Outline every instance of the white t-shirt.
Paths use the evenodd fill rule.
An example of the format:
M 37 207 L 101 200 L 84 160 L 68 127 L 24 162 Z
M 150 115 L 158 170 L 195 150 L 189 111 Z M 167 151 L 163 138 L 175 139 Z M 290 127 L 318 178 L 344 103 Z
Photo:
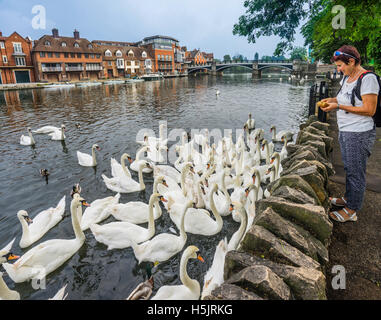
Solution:
M 338 126 L 340 131 L 361 132 L 372 130 L 374 126 L 374 122 L 372 117 L 347 112 L 341 109 L 337 110 L 337 120 Z M 366 94 L 379 94 L 379 85 L 376 76 L 373 74 L 369 74 L 363 77 L 360 90 L 360 95 L 362 96 Z M 347 83 L 348 78 L 346 78 L 343 85 L 343 80 L 341 80 L 342 88 L 337 96 L 337 100 L 340 105 L 351 106 L 351 96 L 352 92 L 356 85 L 357 80 L 351 83 Z M 363 102 L 357 98 L 355 94 L 355 106 L 363 106 Z

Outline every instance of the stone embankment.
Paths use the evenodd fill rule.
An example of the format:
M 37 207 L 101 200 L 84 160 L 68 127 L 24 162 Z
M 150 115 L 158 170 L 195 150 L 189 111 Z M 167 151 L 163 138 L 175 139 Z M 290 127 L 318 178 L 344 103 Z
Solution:
M 318 121 L 315 116 L 311 116 L 306 123 L 301 124 L 295 144 L 287 145 L 288 157 L 282 161 L 283 170 L 280 177 L 268 186 L 271 196 L 256 202 L 256 215 L 252 226 L 242 240 L 238 250 L 230 251 L 226 254 L 224 270 L 224 283 L 213 291 L 205 300 L 232 300 L 239 299 L 244 300 L 281 299 L 285 300 L 298 299 L 302 300 L 321 299 L 326 299 L 326 267 L 329 261 L 328 250 L 333 225 L 328 216 L 329 204 L 328 193 L 328 176 L 335 174 L 328 156 L 332 149 L 332 138 L 328 136 L 329 125 Z

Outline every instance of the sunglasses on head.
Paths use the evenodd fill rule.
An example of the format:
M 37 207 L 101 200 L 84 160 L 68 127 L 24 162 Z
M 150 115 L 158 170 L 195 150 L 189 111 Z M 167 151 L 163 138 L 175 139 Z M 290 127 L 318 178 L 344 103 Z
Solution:
M 339 51 L 335 51 L 334 54 L 335 58 L 337 56 L 344 55 L 354 58 L 356 60 L 358 59 L 352 55 Z

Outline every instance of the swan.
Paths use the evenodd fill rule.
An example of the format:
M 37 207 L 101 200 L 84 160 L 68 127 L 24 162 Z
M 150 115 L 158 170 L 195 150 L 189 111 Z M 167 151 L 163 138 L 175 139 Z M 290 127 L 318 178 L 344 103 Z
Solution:
M 202 289 L 201 298 L 202 300 L 212 292 L 213 290 L 224 282 L 224 269 L 225 257 L 228 250 L 228 245 L 226 237 L 223 239 L 221 239 L 216 248 L 213 259 L 213 263 L 206 273 L 204 277 L 204 284 Z
M 139 182 L 137 182 L 131 178 L 126 175 L 123 177 L 118 176 L 118 177 L 109 178 L 103 174 L 101 175 L 108 189 L 109 189 L 115 192 L 122 193 L 128 193 L 140 191 L 144 190 L 145 186 L 143 178 L 143 174 L 142 172 L 143 168 L 151 168 L 150 164 L 142 159 L 139 167 L 139 171 L 138 175 L 139 179 Z
M 61 129 L 56 130 L 51 133 L 47 134 L 51 137 L 51 140 L 65 141 L 65 137 L 64 133 L 66 129 L 65 125 L 63 123 L 61 126 Z
M 20 144 L 23 145 L 35 145 L 35 141 L 32 135 L 31 128 L 29 127 L 27 128 L 28 134 L 29 136 L 22 135 L 20 138 Z
M 228 244 L 228 251 L 235 250 L 237 249 L 240 242 L 243 237 L 246 230 L 247 224 L 247 213 L 245 209 L 241 203 L 239 202 L 233 202 L 230 206 L 229 211 L 237 210 L 241 216 L 241 223 L 239 228 L 232 236 Z
M 153 204 L 159 200 L 165 202 L 167 200 L 157 193 L 153 193 L 150 198 L 149 204 L 149 208 L 148 229 L 129 222 L 122 221 L 112 222 L 104 225 L 92 224 L 90 228 L 96 240 L 106 245 L 108 250 L 115 249 L 122 249 L 131 246 L 131 240 L 132 238 L 137 244 L 148 240 L 155 234 L 155 225 L 153 213 Z
M 158 143 L 156 144 L 158 145 L 154 146 L 150 145 L 149 149 L 147 151 L 147 158 L 151 160 L 152 162 L 161 163 L 166 161 L 166 160 L 162 154 L 161 152 L 162 150 L 167 151 L 169 151 L 168 150 L 167 146 L 164 146 Z
M 128 168 L 126 167 L 125 162 L 126 158 L 130 163 L 131 164 L 133 162 L 132 159 L 129 154 L 125 153 L 123 153 L 121 157 L 121 163 L 119 164 L 116 159 L 112 158 L 111 159 L 111 173 L 113 177 L 123 177 L 126 175 L 131 178 L 132 177 L 130 172 Z
M 268 143 L 267 139 L 263 139 L 262 142 L 261 146 L 262 148 L 261 155 L 261 159 L 265 159 L 266 160 L 266 164 L 269 164 L 270 160 L 270 153 L 271 155 L 274 151 L 274 146 L 273 142 L 269 143 Z
M 252 194 L 252 198 L 250 200 L 249 198 L 250 204 L 247 211 L 246 209 L 248 218 L 247 225 L 245 233 L 247 232 L 253 223 L 255 217 L 256 211 L 255 206 L 255 202 L 260 199 L 258 199 L 258 188 L 253 184 L 252 184 L 247 188 L 245 190 L 245 194 L 248 199 L 250 194 Z M 254 190 L 254 192 L 250 192 L 253 190 Z
M 15 237 L 11 242 L 7 244 L 7 246 L 2 249 L 0 249 L 0 263 L 3 263 L 8 261 L 15 260 L 19 258 L 19 256 L 15 255 L 11 252 L 11 248 L 15 240 Z
M 225 181 L 225 177 L 229 171 L 229 169 L 225 169 L 220 176 L 220 184 L 222 193 L 216 194 L 216 192 L 213 196 L 214 201 L 216 205 L 216 208 L 218 212 L 221 216 L 226 216 L 230 214 L 229 208 L 230 202 L 231 204 L 231 199 L 226 187 Z
M 181 172 L 176 169 L 176 164 L 179 164 L 180 160 L 181 162 L 181 157 L 179 156 L 175 163 L 175 167 L 172 167 L 168 165 L 153 165 L 153 173 L 154 177 L 159 176 L 166 176 L 171 178 L 177 182 L 177 183 L 181 183 Z
M 276 130 L 276 126 L 274 125 L 272 125 L 270 129 L 270 134 L 272 131 L 272 141 L 277 142 L 281 142 L 282 140 L 282 136 L 286 136 L 287 140 L 290 141 L 294 138 L 293 137 L 294 133 L 291 132 L 286 130 L 283 130 L 277 133 Z
M 282 148 L 280 154 L 279 152 L 280 157 L 280 161 L 285 160 L 283 159 L 287 158 L 288 153 L 287 149 L 287 145 L 288 141 L 287 137 L 283 136 L 282 137 L 282 142 L 284 142 L 284 144 Z
M 45 126 L 43 127 L 42 127 L 36 130 L 34 130 L 31 132 L 38 134 L 48 134 L 56 131 L 60 131 L 60 128 L 53 126 Z M 61 129 L 63 125 L 64 126 L 62 123 L 61 127 Z
M 120 194 L 118 193 L 114 196 L 110 196 L 102 199 L 98 199 L 90 203 L 89 207 L 85 209 L 82 218 L 80 222 L 81 230 L 84 231 L 88 229 L 92 223 L 98 223 L 106 219 L 112 214 L 108 211 L 108 207 L 118 203 L 120 198 Z
M 281 171 L 279 165 L 279 157 L 280 159 L 279 153 L 275 153 L 274 151 L 275 156 L 272 157 L 272 162 L 268 168 L 267 173 L 268 174 L 270 175 L 270 183 L 280 178 L 280 173 Z M 268 189 L 266 187 L 266 190 L 264 191 L 264 195 L 267 199 L 271 195 Z M 275 162 L 274 160 L 275 158 Z
M 55 208 L 51 207 L 38 213 L 32 220 L 28 215 L 27 211 L 21 210 L 17 212 L 17 216 L 21 224 L 22 228 L 22 236 L 20 240 L 19 244 L 21 248 L 25 248 L 31 245 L 40 239 L 52 228 L 56 225 L 63 219 L 63 215 L 65 210 L 65 202 L 66 196 L 63 196 Z
M 208 211 L 204 209 L 189 208 L 186 213 L 185 218 L 184 225 L 185 231 L 189 233 L 202 235 L 207 236 L 215 235 L 221 231 L 223 225 L 223 221 L 221 216 L 218 212 L 215 205 L 213 198 L 213 194 L 217 191 L 218 185 L 214 184 L 210 193 L 209 198 L 210 204 L 215 220 L 211 218 Z M 181 210 L 183 205 L 178 203 L 173 205 L 169 211 L 170 217 L 175 224 L 180 230 L 181 224 L 182 214 Z
M 150 300 L 198 300 L 200 296 L 200 285 L 198 281 L 190 278 L 186 270 L 187 265 L 189 258 L 197 259 L 204 263 L 204 260 L 199 253 L 199 249 L 195 246 L 191 245 L 186 248 L 183 253 L 181 258 L 180 265 L 180 279 L 183 285 L 164 286 L 160 287 L 155 296 Z
M 220 93 L 221 92 L 217 89 L 215 93 L 217 97 Z
M 249 133 L 250 131 L 255 129 L 255 121 L 256 120 L 252 119 L 252 115 L 253 114 L 249 113 L 249 117 L 245 124 L 245 126 L 249 129 Z
M 193 202 L 189 200 L 184 204 L 180 228 L 180 235 L 178 236 L 171 234 L 166 233 L 162 233 L 147 241 L 140 244 L 138 244 L 132 239 L 131 243 L 135 256 L 140 264 L 142 261 L 161 262 L 166 261 L 176 254 L 181 251 L 185 244 L 187 239 L 187 235 L 184 229 L 184 222 L 185 214 L 188 208 L 192 206 Z
M 78 163 L 82 166 L 86 166 L 93 167 L 97 165 L 95 154 L 95 149 L 99 151 L 100 149 L 100 147 L 96 144 L 95 143 L 92 147 L 92 156 L 89 155 L 78 151 L 77 152 Z
M 0 300 L 20 300 L 20 295 L 17 291 L 11 290 L 9 289 L 7 285 L 3 279 L 3 274 L 4 273 L 0 272 Z
M 139 166 L 140 160 L 144 160 L 140 158 L 143 153 L 151 149 L 150 148 L 149 146 L 144 146 L 140 148 L 136 154 L 136 159 L 130 165 L 130 169 L 137 172 L 139 171 Z M 154 170 L 151 168 L 144 168 L 143 171 L 143 173 L 150 173 Z M 152 166 L 151 162 L 150 165 Z M 147 159 L 146 161 L 148 162 Z
M 56 239 L 48 240 L 39 244 L 28 251 L 14 264 L 4 263 L 2 264 L 9 276 L 14 282 L 18 283 L 33 279 L 42 279 L 50 273 L 55 270 L 63 264 L 78 251 L 85 241 L 85 236 L 81 230 L 77 214 L 78 208 L 83 205 L 88 206 L 85 200 L 77 193 L 76 193 L 71 203 L 71 211 L 72 223 L 75 235 L 75 239 Z
M 258 128 L 256 129 L 250 133 L 250 136 L 255 139 L 256 138 L 260 141 L 262 141 L 264 138 L 264 130 L 262 128 Z
M 143 202 L 139 201 L 131 201 L 127 203 L 120 203 L 113 205 L 109 206 L 107 209 L 114 218 L 121 221 L 125 221 L 136 224 L 140 224 L 148 222 L 149 214 L 149 205 Z M 164 186 L 168 186 L 163 176 L 155 178 L 153 188 L 153 193 L 158 193 L 157 188 L 158 184 L 163 184 Z M 161 206 L 156 202 L 154 205 L 154 220 L 158 219 L 162 214 Z

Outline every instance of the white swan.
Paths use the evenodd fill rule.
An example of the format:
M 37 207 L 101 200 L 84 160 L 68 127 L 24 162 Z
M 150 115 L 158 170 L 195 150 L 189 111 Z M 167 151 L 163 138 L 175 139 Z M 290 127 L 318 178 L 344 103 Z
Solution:
M 282 170 L 279 163 L 280 162 L 279 158 L 280 159 L 279 153 L 275 152 L 274 153 L 271 163 L 268 168 L 267 173 L 268 174 L 270 175 L 270 183 L 280 178 L 280 173 Z M 264 192 L 264 197 L 268 198 L 271 195 L 267 187 L 266 190 Z
M 108 218 L 112 214 L 107 208 L 118 203 L 120 198 L 120 194 L 118 193 L 114 196 L 110 196 L 102 199 L 98 199 L 90 203 L 89 207 L 85 209 L 80 223 L 82 232 L 86 230 L 90 227 L 90 225 L 94 223 L 98 223 Z
M 224 169 L 220 176 L 220 178 L 219 185 L 222 192 L 216 193 L 213 196 L 214 201 L 216 205 L 216 208 L 218 212 L 221 216 L 226 216 L 230 214 L 229 207 L 231 203 L 231 200 L 229 192 L 227 190 L 225 182 L 225 177 L 230 171 L 228 168 Z
M 213 290 L 224 282 L 224 266 L 226 253 L 228 252 L 228 245 L 226 237 L 223 239 L 221 239 L 216 248 L 213 259 L 213 263 L 206 273 L 204 277 L 204 283 L 201 295 L 201 299 L 203 299 L 210 294 Z
M 204 260 L 199 253 L 199 249 L 195 246 L 191 245 L 185 249 L 181 258 L 180 265 L 180 279 L 183 285 L 164 286 L 160 287 L 155 296 L 150 300 L 198 300 L 200 296 L 200 285 L 198 281 L 190 278 L 186 270 L 187 265 L 189 258 L 197 259 L 204 262 Z
M 85 241 L 85 236 L 80 228 L 80 226 L 77 214 L 78 208 L 82 205 L 89 206 L 81 196 L 76 193 L 71 203 L 71 210 L 72 222 L 75 235 L 75 238 L 70 240 L 62 239 L 54 239 L 43 242 L 28 251 L 14 264 L 4 263 L 2 264 L 9 276 L 14 282 L 18 283 L 33 279 L 41 279 L 45 277 L 50 273 L 55 270 L 63 264 L 78 251 Z
M 35 145 L 35 141 L 32 135 L 31 128 L 29 127 L 27 128 L 28 134 L 29 136 L 22 135 L 20 138 L 20 144 L 23 145 Z
M 34 130 L 31 132 L 38 134 L 46 134 L 51 133 L 55 131 L 59 131 L 60 129 L 60 128 L 53 126 L 45 126 L 43 127 L 42 127 L 36 130 Z M 62 123 L 61 127 L 61 129 L 63 125 Z
M 167 260 L 182 250 L 185 244 L 187 239 L 187 235 L 184 229 L 184 220 L 187 209 L 191 207 L 193 203 L 192 201 L 188 201 L 183 207 L 183 211 L 180 229 L 180 235 L 178 236 L 171 234 L 166 233 L 162 233 L 147 241 L 143 243 L 138 244 L 132 239 L 132 246 L 135 256 L 138 260 L 139 264 L 144 261 L 158 262 L 162 262 Z
M 129 154 L 125 153 L 123 153 L 121 157 L 121 163 L 119 164 L 116 159 L 112 158 L 111 159 L 111 173 L 113 177 L 123 177 L 126 175 L 131 178 L 132 177 L 130 172 L 128 168 L 126 167 L 125 162 L 126 158 L 130 163 L 132 163 L 132 159 Z
M 286 130 L 283 130 L 277 133 L 276 130 L 276 126 L 274 125 L 272 125 L 270 129 L 270 132 L 272 132 L 272 140 L 276 142 L 281 142 L 282 140 L 282 136 L 285 136 L 289 142 L 290 141 L 294 138 L 293 137 L 294 133 L 291 132 Z
M 245 125 L 249 130 L 250 131 L 254 129 L 255 129 L 255 121 L 252 117 L 252 115 L 253 114 L 249 113 L 249 117 L 245 124 Z
M 143 202 L 139 201 L 131 201 L 127 203 L 120 203 L 113 205 L 109 206 L 107 210 L 108 210 L 110 214 L 114 216 L 115 219 L 132 223 L 136 224 L 140 224 L 148 222 L 149 214 L 149 205 Z M 158 193 L 157 188 L 158 184 L 163 184 L 164 186 L 168 186 L 163 176 L 155 178 L 153 188 L 153 193 Z M 162 209 L 157 201 L 154 205 L 154 220 L 158 219 L 162 214 Z
M 151 168 L 150 164 L 142 159 L 141 161 L 138 174 L 139 182 L 137 182 L 131 178 L 126 175 L 123 177 L 117 177 L 109 178 L 103 174 L 101 175 L 108 189 L 109 189 L 115 192 L 122 193 L 128 193 L 140 191 L 144 190 L 145 186 L 143 178 L 143 174 L 142 172 L 143 168 Z
M 156 193 L 151 195 L 149 203 L 149 208 L 148 229 L 129 222 L 125 222 L 120 221 L 116 222 L 112 222 L 104 225 L 92 224 L 90 228 L 96 240 L 108 246 L 107 248 L 108 250 L 115 249 L 122 249 L 131 246 L 131 239 L 133 239 L 136 243 L 140 243 L 149 240 L 155 233 L 155 225 L 153 213 L 153 203 L 160 201 L 167 201 L 160 194 Z
M 230 206 L 230 211 L 237 210 L 241 216 L 241 221 L 239 229 L 234 233 L 229 241 L 228 246 L 228 251 L 235 250 L 237 249 L 239 244 L 243 237 L 246 230 L 247 224 L 247 213 L 245 209 L 241 203 L 239 202 L 233 202 Z
M 287 158 L 288 153 L 287 149 L 287 145 L 288 141 L 287 137 L 283 136 L 282 137 L 282 142 L 284 142 L 284 144 L 282 148 L 280 154 L 279 152 L 280 157 L 280 161 L 285 160 L 283 159 Z
M 273 142 L 268 143 L 267 139 L 263 139 L 262 142 L 261 147 L 261 159 L 265 159 L 266 160 L 266 164 L 269 164 L 270 159 L 270 155 L 274 152 L 274 146 Z
M 92 147 L 92 156 L 89 155 L 78 151 L 77 152 L 78 163 L 82 166 L 86 166 L 93 167 L 97 165 L 95 153 L 95 149 L 100 151 L 100 147 L 96 144 L 95 143 Z
M 65 137 L 64 133 L 66 129 L 65 125 L 63 123 L 61 126 L 61 129 L 56 130 L 51 133 L 47 134 L 51 137 L 51 140 L 64 141 L 66 137 Z
M 181 183 L 181 172 L 180 172 L 175 168 L 177 167 L 172 167 L 168 165 L 154 165 L 153 168 L 153 173 L 154 177 L 159 176 L 166 176 L 171 178 L 177 182 L 177 183 Z M 181 162 L 181 157 L 179 156 L 174 165 L 179 164 L 180 160 Z
M 12 246 L 15 240 L 15 238 L 7 244 L 3 249 L 0 249 L 0 263 L 3 263 L 8 261 L 15 260 L 19 258 L 19 256 L 14 255 L 11 251 Z
M 17 291 L 11 290 L 9 289 L 7 285 L 3 279 L 3 274 L 4 273 L 0 272 L 0 300 L 20 300 L 20 295 Z
M 149 149 L 147 151 L 147 158 L 153 162 L 160 163 L 165 162 L 166 160 L 162 154 L 161 151 L 168 151 L 168 147 L 162 145 L 158 143 L 154 146 L 150 145 Z
M 140 160 L 143 160 L 143 159 L 141 159 L 141 155 L 145 152 L 150 150 L 150 147 L 148 146 L 143 146 L 137 151 L 135 160 L 130 164 L 130 169 L 137 172 L 139 171 L 139 166 Z M 143 173 L 150 173 L 154 170 L 151 168 L 144 168 L 143 171 Z M 151 167 L 153 164 L 150 163 Z M 148 162 L 150 161 L 148 161 L 144 159 L 144 160 Z
M 35 242 L 42 238 L 46 233 L 63 219 L 63 215 L 65 210 L 65 202 L 66 196 L 63 196 L 55 208 L 51 207 L 38 213 L 32 220 L 28 215 L 27 211 L 21 210 L 17 212 L 17 216 L 21 224 L 22 228 L 22 236 L 20 240 L 19 244 L 21 248 L 25 248 L 31 245 Z M 32 223 L 29 226 L 28 223 Z

